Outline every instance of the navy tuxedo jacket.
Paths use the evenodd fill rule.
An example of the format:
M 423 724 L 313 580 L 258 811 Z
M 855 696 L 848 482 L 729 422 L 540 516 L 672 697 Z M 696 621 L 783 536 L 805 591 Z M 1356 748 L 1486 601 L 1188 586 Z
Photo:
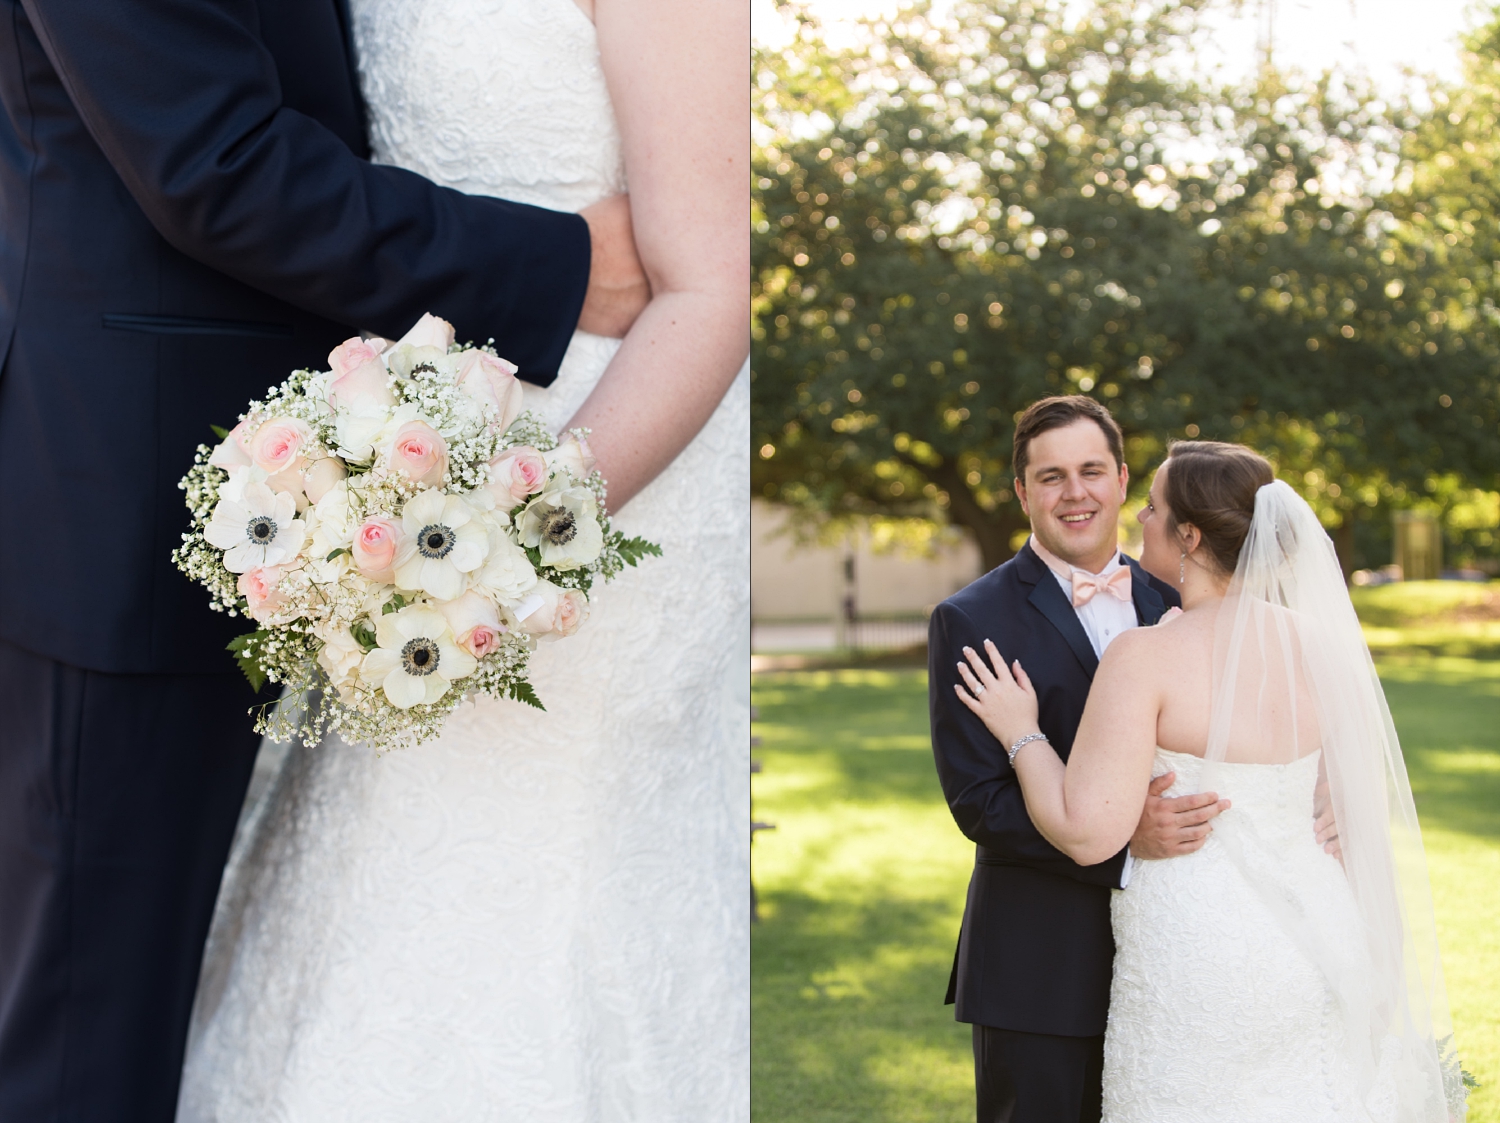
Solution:
M 957 1020 L 1016 1031 L 1068 1036 L 1092 1036 L 1104 1033 L 1114 950 L 1110 917 L 1110 890 L 1119 886 L 1126 851 L 1097 866 L 1081 867 L 1046 841 L 1033 825 L 1005 749 L 953 692 L 964 645 L 983 653 L 983 640 L 992 639 L 1007 662 L 1020 659 L 1038 692 L 1041 728 L 1064 761 L 1068 758 L 1099 660 L 1061 585 L 1027 544 L 1016 556 L 938 605 L 931 619 L 929 639 L 929 701 L 934 754 L 942 788 L 958 827 L 978 846 L 947 1001 L 956 1003 Z M 1150 625 L 1179 600 L 1176 592 L 1126 557 L 1133 573 L 1133 597 L 1140 624 Z
M 169 560 L 189 517 L 176 485 L 214 425 L 231 426 L 248 401 L 298 367 L 324 367 L 329 350 L 360 328 L 397 338 L 426 310 L 453 321 L 460 341 L 488 339 L 534 383 L 553 380 L 581 308 L 590 266 L 588 227 L 578 216 L 457 193 L 401 169 L 370 164 L 344 0 L 0 0 L 0 638 L 77 667 L 116 672 L 220 672 L 232 666 L 223 646 L 246 622 L 208 612 L 208 595 L 174 570 Z

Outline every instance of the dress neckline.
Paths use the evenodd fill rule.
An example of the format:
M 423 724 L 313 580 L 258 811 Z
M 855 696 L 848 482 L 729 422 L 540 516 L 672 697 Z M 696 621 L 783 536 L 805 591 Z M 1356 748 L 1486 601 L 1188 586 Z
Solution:
M 1245 767 L 1262 768 L 1266 767 L 1275 768 L 1285 768 L 1298 766 L 1309 760 L 1317 760 L 1321 755 L 1321 748 L 1289 762 L 1266 764 L 1254 762 L 1241 762 L 1219 761 L 1213 762 L 1220 765 L 1236 768 Z M 1203 755 L 1168 750 L 1157 744 L 1155 752 L 1171 757 L 1188 759 L 1207 764 L 1206 759 Z

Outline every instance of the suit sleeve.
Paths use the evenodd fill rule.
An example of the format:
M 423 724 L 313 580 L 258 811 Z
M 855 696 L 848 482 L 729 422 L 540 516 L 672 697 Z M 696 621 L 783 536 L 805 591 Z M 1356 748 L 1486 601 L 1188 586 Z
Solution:
M 318 316 L 396 338 L 426 310 L 453 321 L 460 340 L 495 338 L 497 350 L 534 382 L 551 382 L 573 331 L 587 286 L 591 255 L 587 224 L 576 215 L 462 194 L 401 169 L 370 164 L 320 123 L 283 105 L 276 63 L 260 38 L 254 0 L 22 0 L 24 10 L 85 125 L 151 223 L 174 248 L 212 268 Z
M 1020 784 L 1003 748 L 980 720 L 957 698 L 954 687 L 960 682 L 956 666 L 965 645 L 981 651 L 984 638 L 995 639 L 1003 648 L 1004 636 L 982 635 L 972 619 L 954 604 L 943 603 L 934 611 L 929 628 L 929 701 L 933 749 L 941 786 L 957 825 L 968 838 L 1008 862 L 1062 875 L 1087 884 L 1119 888 L 1126 850 L 1098 866 L 1082 867 L 1051 845 L 1034 826 L 1026 808 Z

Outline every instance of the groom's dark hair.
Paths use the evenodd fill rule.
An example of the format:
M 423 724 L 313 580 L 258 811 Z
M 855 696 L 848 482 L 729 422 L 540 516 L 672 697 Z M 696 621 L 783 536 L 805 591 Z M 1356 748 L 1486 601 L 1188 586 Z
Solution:
M 1093 421 L 1102 430 L 1118 470 L 1123 463 L 1123 441 L 1121 429 L 1105 406 L 1085 395 L 1064 395 L 1041 399 L 1029 406 L 1017 420 L 1013 444 L 1012 468 L 1017 479 L 1024 486 L 1026 468 L 1029 462 L 1029 444 L 1038 436 L 1053 429 L 1062 428 L 1081 420 Z

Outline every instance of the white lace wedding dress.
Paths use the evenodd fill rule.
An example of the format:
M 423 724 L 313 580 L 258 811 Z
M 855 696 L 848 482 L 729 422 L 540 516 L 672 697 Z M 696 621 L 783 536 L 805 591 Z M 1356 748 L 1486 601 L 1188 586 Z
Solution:
M 439 742 L 382 756 L 332 740 L 312 750 L 295 748 L 242 822 L 207 950 L 178 1113 L 181 1121 L 684 1123 L 748 1120 L 748 375 L 743 371 L 709 424 L 667 470 L 617 516 L 618 528 L 659 541 L 665 552 L 605 588 L 580 635 L 539 649 L 531 665 L 546 713 L 486 699 L 458 711 Z M 620 146 L 590 20 L 569 0 L 353 0 L 354 31 L 377 157 L 463 190 L 573 211 L 624 188 Z M 527 397 L 555 428 L 564 424 L 598 379 L 618 344 L 579 333 L 552 388 Z
M 1355 977 L 1369 977 L 1355 901 L 1338 861 L 1317 845 L 1312 825 L 1319 756 L 1315 753 L 1285 765 L 1223 764 L 1214 787 L 1234 803 L 1200 851 L 1184 857 L 1136 863 L 1128 889 L 1113 893 L 1112 922 L 1117 946 L 1105 1047 L 1104 1123 L 1393 1123 L 1395 1093 L 1388 1088 L 1360 1094 L 1342 1021 L 1331 988 L 1225 850 L 1222 832 L 1232 830 L 1255 872 L 1278 885 L 1282 901 L 1341 943 L 1334 950 Z M 1203 759 L 1158 748 L 1154 772 L 1177 772 L 1169 797 L 1198 791 Z

